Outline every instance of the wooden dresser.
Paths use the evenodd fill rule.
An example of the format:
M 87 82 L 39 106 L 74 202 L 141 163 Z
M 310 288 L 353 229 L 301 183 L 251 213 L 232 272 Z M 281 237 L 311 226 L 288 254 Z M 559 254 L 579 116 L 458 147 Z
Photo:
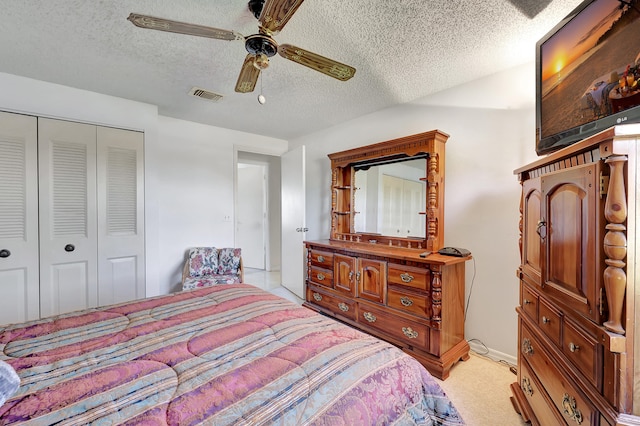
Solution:
M 640 205 L 638 174 L 640 151 L 640 124 L 615 127 L 563 149 L 515 171 L 522 185 L 520 240 L 521 265 L 517 272 L 520 281 L 520 305 L 517 309 L 519 326 L 518 382 L 511 385 L 514 404 L 525 420 L 539 425 L 640 425 L 640 362 L 635 359 L 638 331 L 640 291 L 636 269 L 639 260 L 637 218 Z
M 433 375 L 443 380 L 448 377 L 451 366 L 460 359 L 468 359 L 469 346 L 464 337 L 465 261 L 469 259 L 431 254 L 424 259 L 419 256 L 424 250 L 389 247 L 378 245 L 370 247 L 366 244 L 327 240 L 306 243 L 308 263 L 308 275 L 306 283 L 306 306 L 333 316 L 364 331 L 397 345 L 420 361 Z
M 464 337 L 465 263 L 471 256 L 463 258 L 438 255 L 444 236 L 444 199 L 445 145 L 448 135 L 436 130 L 337 153 L 330 154 L 332 173 L 331 235 L 329 240 L 305 242 L 307 253 L 306 306 L 329 315 L 398 346 L 416 358 L 435 376 L 441 379 L 448 377 L 451 366 L 460 359 L 468 359 L 469 346 Z M 357 187 L 356 171 L 364 170 L 368 173 L 378 166 L 398 165 L 409 161 L 413 172 L 418 168 L 418 177 L 404 179 L 397 168 L 375 170 L 375 175 L 362 182 L 363 187 Z M 398 185 L 377 186 L 390 180 L 403 181 Z M 373 228 L 357 229 L 366 222 L 374 224 Z M 356 217 L 366 213 L 368 220 L 357 221 Z M 356 197 L 367 193 L 367 203 Z M 392 179 L 385 181 L 384 175 L 395 174 Z M 382 234 L 375 224 L 388 233 Z M 367 211 L 359 212 L 356 205 Z M 378 225 L 387 221 L 388 226 Z

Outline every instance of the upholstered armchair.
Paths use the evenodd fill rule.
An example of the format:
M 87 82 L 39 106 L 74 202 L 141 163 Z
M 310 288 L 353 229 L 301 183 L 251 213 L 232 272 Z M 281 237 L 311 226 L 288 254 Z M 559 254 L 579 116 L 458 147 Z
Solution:
M 184 265 L 182 278 L 183 290 L 188 290 L 220 284 L 243 283 L 243 268 L 240 248 L 224 248 L 218 249 L 214 247 L 195 247 L 190 249 L 188 257 Z

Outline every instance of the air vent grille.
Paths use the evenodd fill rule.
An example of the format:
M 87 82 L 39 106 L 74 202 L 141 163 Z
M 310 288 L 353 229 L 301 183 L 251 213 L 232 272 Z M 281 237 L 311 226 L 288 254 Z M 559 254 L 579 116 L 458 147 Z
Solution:
M 223 95 L 200 88 L 194 86 L 189 93 L 191 95 L 196 97 L 214 102 L 218 102 L 223 99 Z

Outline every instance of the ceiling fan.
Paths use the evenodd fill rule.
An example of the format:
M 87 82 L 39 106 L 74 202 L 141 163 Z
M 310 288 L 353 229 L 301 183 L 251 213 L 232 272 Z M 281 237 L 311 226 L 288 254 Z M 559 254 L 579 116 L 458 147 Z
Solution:
M 250 0 L 248 4 L 249 9 L 258 20 L 260 32 L 246 37 L 235 31 L 221 29 L 176 21 L 139 14 L 131 13 L 127 19 L 140 28 L 144 28 L 229 41 L 236 40 L 244 40 L 246 49 L 248 53 L 242 66 L 235 88 L 235 92 L 248 93 L 253 91 L 261 71 L 267 68 L 269 64 L 269 58 L 277 54 L 285 58 L 342 81 L 350 79 L 355 73 L 355 68 L 289 44 L 278 45 L 273 38 L 285 25 L 303 2 L 303 0 Z

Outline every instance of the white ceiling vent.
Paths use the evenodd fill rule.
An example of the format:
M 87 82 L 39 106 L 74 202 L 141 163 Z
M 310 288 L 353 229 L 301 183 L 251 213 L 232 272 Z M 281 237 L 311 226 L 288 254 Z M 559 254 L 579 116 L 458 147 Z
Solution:
M 214 102 L 218 102 L 218 101 L 222 100 L 223 96 L 224 95 L 218 94 L 198 87 L 194 87 L 190 90 L 189 94 L 196 97 Z

